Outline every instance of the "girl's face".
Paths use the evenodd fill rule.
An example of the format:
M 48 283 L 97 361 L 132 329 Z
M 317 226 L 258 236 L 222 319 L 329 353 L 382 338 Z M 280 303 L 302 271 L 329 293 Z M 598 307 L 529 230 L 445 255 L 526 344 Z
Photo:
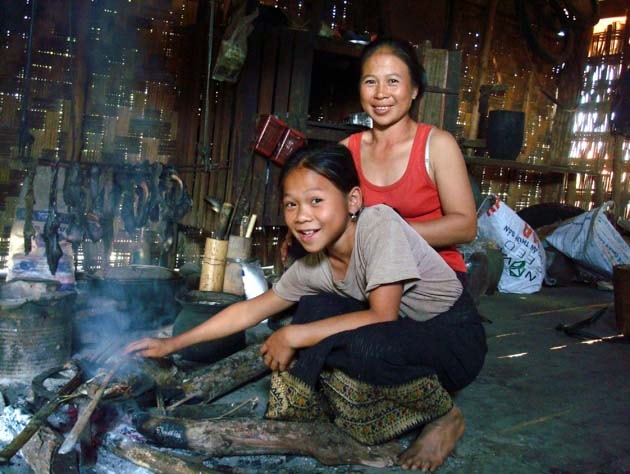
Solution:
M 418 88 L 412 85 L 409 69 L 404 62 L 387 49 L 380 49 L 367 59 L 363 66 L 360 84 L 360 97 L 362 108 L 372 119 L 375 127 L 382 128 L 396 123 L 408 115 L 413 100 L 418 95 Z
M 352 238 L 347 242 L 353 242 L 354 228 L 348 214 L 360 210 L 361 201 L 357 205 L 354 197 L 356 188 L 348 194 L 344 193 L 325 177 L 311 170 L 302 167 L 298 167 L 285 177 L 283 202 L 285 222 L 292 234 L 301 244 L 307 252 L 312 253 L 326 249 L 347 238 Z

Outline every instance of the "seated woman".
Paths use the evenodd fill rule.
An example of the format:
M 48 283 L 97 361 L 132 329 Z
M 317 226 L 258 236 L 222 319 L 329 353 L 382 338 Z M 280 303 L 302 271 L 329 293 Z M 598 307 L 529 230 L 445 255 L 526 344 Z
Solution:
M 383 443 L 410 430 L 423 427 L 417 439 L 398 458 L 404 469 L 434 470 L 442 464 L 463 434 L 465 420 L 449 394 L 470 384 L 482 368 L 486 351 L 485 332 L 475 307 L 454 272 L 436 251 L 392 209 L 382 204 L 364 209 L 357 173 L 350 151 L 340 144 L 321 148 L 303 148 L 288 159 L 283 169 L 282 182 L 285 221 L 293 236 L 309 254 L 294 263 L 268 291 L 258 297 L 233 304 L 202 324 L 175 337 L 160 339 L 147 338 L 131 343 L 125 352 L 158 358 L 197 343 L 223 337 L 253 326 L 299 302 L 293 323 L 276 331 L 263 344 L 260 352 L 267 366 L 273 370 L 267 417 L 276 419 L 301 421 L 328 418 L 356 440 L 368 444 Z

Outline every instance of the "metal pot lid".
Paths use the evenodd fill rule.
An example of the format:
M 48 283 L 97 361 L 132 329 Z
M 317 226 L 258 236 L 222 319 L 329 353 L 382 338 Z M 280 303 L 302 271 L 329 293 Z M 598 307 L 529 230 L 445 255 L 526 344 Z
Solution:
M 98 278 L 108 280 L 128 281 L 149 280 L 169 280 L 179 278 L 179 275 L 173 270 L 169 268 L 160 266 L 135 264 L 125 266 L 108 268 L 104 271 L 100 271 L 94 275 Z

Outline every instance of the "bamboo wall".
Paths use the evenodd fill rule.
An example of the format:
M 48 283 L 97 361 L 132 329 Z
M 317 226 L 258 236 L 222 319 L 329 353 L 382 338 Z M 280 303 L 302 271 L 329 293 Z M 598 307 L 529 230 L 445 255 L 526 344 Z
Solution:
M 188 189 L 194 188 L 194 168 L 197 164 L 196 148 L 200 114 L 199 107 L 200 73 L 206 41 L 200 43 L 198 39 L 207 37 L 205 2 L 197 0 L 154 0 L 139 2 L 104 0 L 89 3 L 72 0 L 51 0 L 37 3 L 33 23 L 31 2 L 2 0 L 0 9 L 5 12 L 1 42 L 3 52 L 0 76 L 0 159 L 9 166 L 0 180 L 4 243 L 9 232 L 19 188 L 25 166 L 18 145 L 24 103 L 27 108 L 26 127 L 34 139 L 30 154 L 38 164 L 67 166 L 76 160 L 86 169 L 94 164 L 106 168 L 156 162 L 180 166 Z M 129 244 L 139 238 L 121 231 L 115 237 L 113 263 L 129 264 Z M 29 29 L 33 25 L 30 70 L 27 57 Z

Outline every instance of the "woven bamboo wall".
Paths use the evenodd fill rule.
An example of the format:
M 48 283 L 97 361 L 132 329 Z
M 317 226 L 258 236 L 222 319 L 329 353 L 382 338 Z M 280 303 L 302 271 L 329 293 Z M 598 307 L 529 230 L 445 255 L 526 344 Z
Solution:
M 614 22 L 607 26 L 605 30 L 594 33 L 589 50 L 589 56 L 584 77 L 584 83 L 574 123 L 574 134 L 568 158 L 570 166 L 603 172 L 600 180 L 588 175 L 579 175 L 571 204 L 585 208 L 591 208 L 593 201 L 609 200 L 614 197 L 618 207 L 615 211 L 617 215 L 627 219 L 630 217 L 630 185 L 627 178 L 630 171 L 630 140 L 610 135 L 611 126 L 610 119 L 612 93 L 622 70 L 622 60 L 628 61 L 629 52 L 627 21 Z
M 489 110 L 517 110 L 526 112 L 523 150 L 517 160 L 522 162 L 540 165 L 551 164 L 550 156 L 551 140 L 550 130 L 556 106 L 545 97 L 542 91 L 553 91 L 557 80 L 557 73 L 552 66 L 536 63 L 531 56 L 512 11 L 500 2 L 503 7 L 498 9 L 494 29 L 488 68 L 488 84 L 505 86 L 505 91 L 491 94 L 489 100 Z M 471 122 L 476 78 L 479 73 L 479 63 L 487 13 L 485 8 L 469 5 L 467 9 L 459 14 L 454 43 L 463 54 L 462 77 L 458 123 L 459 127 L 458 138 L 468 137 Z M 556 194 L 556 183 L 547 184 L 548 177 L 536 172 L 477 166 L 470 170 L 480 186 L 482 194 L 493 193 L 516 210 L 541 202 L 549 185 L 554 188 L 547 193 Z M 485 137 L 485 131 L 480 129 L 480 136 Z
M 5 239 L 10 228 L 24 165 L 20 160 L 18 143 L 25 92 L 27 96 L 26 127 L 34 139 L 30 155 L 41 164 L 66 166 L 73 161 L 79 161 L 85 168 L 97 163 L 105 168 L 143 162 L 161 162 L 183 167 L 195 165 L 199 115 L 199 85 L 201 77 L 197 63 L 207 41 L 199 44 L 198 38 L 207 35 L 207 26 L 200 15 L 199 0 L 154 0 L 139 2 L 108 0 L 87 3 L 74 0 L 51 0 L 39 3 L 34 15 L 30 77 L 27 81 L 27 50 L 32 11 L 30 2 L 2 0 L 0 7 L 3 12 L 2 61 L 0 76 L 0 159 L 8 165 L 0 176 L 2 223 Z M 114 244 L 114 261 L 129 263 L 129 243 L 137 240 L 137 236 L 118 231 Z M 189 189 L 193 187 L 194 173 L 189 173 L 186 184 Z M 98 267 L 100 257 L 97 252 L 94 259 Z M 93 249 L 86 249 L 87 254 L 94 253 Z M 190 45 L 199 45 L 197 51 Z

